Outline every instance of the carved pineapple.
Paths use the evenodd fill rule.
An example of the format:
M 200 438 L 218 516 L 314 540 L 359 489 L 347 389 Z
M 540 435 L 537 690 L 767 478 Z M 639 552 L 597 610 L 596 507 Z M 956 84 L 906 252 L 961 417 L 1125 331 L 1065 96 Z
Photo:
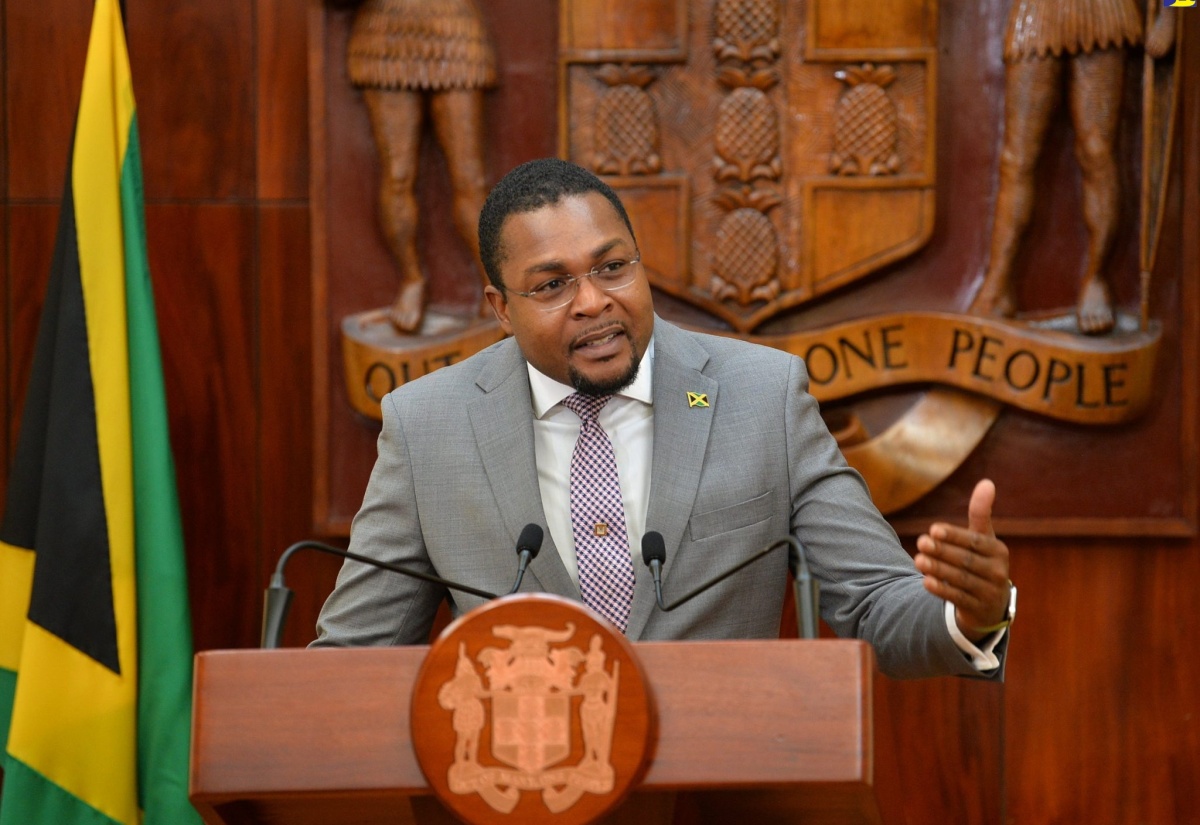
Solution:
M 735 59 L 749 64 L 757 60 L 772 61 L 778 56 L 780 49 L 778 34 L 778 12 L 776 0 L 719 0 L 714 13 L 714 38 L 713 47 L 718 60 Z
M 617 66 L 610 63 L 597 71 L 597 77 L 611 88 L 601 95 L 595 113 L 595 148 L 592 160 L 592 169 L 598 174 L 614 175 L 653 174 L 661 170 L 662 163 L 658 151 L 659 132 L 657 111 L 651 96 L 642 88 L 654 80 L 654 73 L 642 66 Z
M 837 103 L 833 153 L 830 158 L 830 169 L 840 175 L 887 175 L 896 173 L 900 167 L 900 158 L 898 154 L 898 117 L 895 105 L 885 90 L 895 79 L 895 70 L 889 66 L 876 67 L 869 62 L 859 67 L 849 67 L 835 73 L 835 77 L 847 84 L 847 89 Z
M 715 146 L 719 157 L 714 160 L 716 180 L 736 179 L 745 182 L 758 178 L 777 179 L 781 172 L 781 161 L 779 155 L 779 131 L 778 116 L 774 106 L 761 90 L 754 88 L 738 88 L 725 98 L 718 107 Z
M 772 301 L 782 289 L 777 274 L 779 259 L 779 242 L 775 228 L 765 213 L 780 202 L 779 194 L 772 190 L 743 188 L 739 190 L 725 190 L 714 199 L 717 205 L 730 210 L 717 229 L 714 268 L 710 291 L 717 300 L 732 299 L 744 306 L 756 301 Z

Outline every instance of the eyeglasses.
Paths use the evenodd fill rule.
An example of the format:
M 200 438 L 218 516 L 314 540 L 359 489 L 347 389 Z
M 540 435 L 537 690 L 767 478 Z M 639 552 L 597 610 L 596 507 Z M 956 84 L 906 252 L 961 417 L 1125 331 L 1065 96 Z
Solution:
M 581 279 L 590 277 L 595 285 L 605 292 L 613 292 L 624 288 L 633 283 L 636 273 L 635 265 L 640 263 L 640 254 L 630 260 L 616 259 L 610 260 L 581 275 L 557 274 L 551 276 L 544 282 L 527 292 L 509 290 L 515 294 L 530 299 L 536 303 L 545 311 L 560 309 L 572 302 L 577 295 Z

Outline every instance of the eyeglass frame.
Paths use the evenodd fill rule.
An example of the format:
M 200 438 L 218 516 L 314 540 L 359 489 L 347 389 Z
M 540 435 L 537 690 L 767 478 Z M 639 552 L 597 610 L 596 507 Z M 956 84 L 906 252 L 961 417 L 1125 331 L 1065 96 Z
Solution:
M 549 312 L 561 309 L 571 303 L 578 294 L 579 284 L 585 278 L 591 278 L 593 283 L 597 288 L 606 293 L 618 291 L 632 285 L 636 277 L 636 272 L 629 281 L 618 286 L 607 287 L 594 279 L 603 267 L 616 262 L 619 258 L 598 265 L 585 273 L 578 275 L 566 273 L 553 276 L 567 282 L 564 289 L 571 290 L 570 295 L 562 303 L 551 306 L 542 305 L 536 297 L 537 290 L 526 292 L 519 291 L 511 288 L 505 291 L 532 300 L 543 311 Z M 641 254 L 638 250 L 634 257 L 624 262 L 629 267 L 641 264 Z

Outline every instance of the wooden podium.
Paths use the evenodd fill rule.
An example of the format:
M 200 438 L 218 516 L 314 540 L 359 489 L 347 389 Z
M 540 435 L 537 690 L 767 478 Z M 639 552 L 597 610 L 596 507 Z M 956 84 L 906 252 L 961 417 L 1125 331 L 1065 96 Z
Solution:
M 658 712 L 658 743 L 644 781 L 605 822 L 745 822 L 885 823 L 896 806 L 881 798 L 876 778 L 875 711 L 876 677 L 872 652 L 866 643 L 840 640 L 642 643 L 634 646 L 655 696 Z M 432 793 L 417 763 L 410 737 L 410 695 L 428 647 L 205 652 L 197 655 L 190 796 L 208 823 L 339 823 L 456 822 Z M 946 794 L 948 783 L 931 774 L 938 766 L 922 765 L 917 774 L 930 778 L 917 789 L 894 770 L 885 770 L 887 793 Z M 986 770 L 978 796 L 988 804 L 999 802 Z M 1000 822 L 999 812 L 967 815 L 954 821 Z M 927 708 L 929 716 L 946 715 L 948 708 Z

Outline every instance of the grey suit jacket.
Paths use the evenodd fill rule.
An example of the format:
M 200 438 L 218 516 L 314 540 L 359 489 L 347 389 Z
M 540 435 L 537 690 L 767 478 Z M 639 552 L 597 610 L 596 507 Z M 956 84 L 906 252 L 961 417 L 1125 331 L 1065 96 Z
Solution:
M 839 635 L 872 642 L 883 671 L 898 677 L 976 673 L 945 628 L 943 601 L 929 595 L 891 528 L 874 507 L 861 477 L 846 465 L 807 388 L 807 374 L 800 358 L 737 340 L 686 332 L 656 318 L 653 369 L 654 443 L 647 527 L 665 538 L 664 597 L 668 602 L 789 533 L 803 545 L 821 587 L 822 616 Z M 384 398 L 378 456 L 361 509 L 353 521 L 350 550 L 492 592 L 508 592 L 516 570 L 515 542 L 525 523 L 546 525 L 535 464 L 531 398 L 526 364 L 514 340 L 508 338 L 467 360 L 401 387 Z M 789 558 L 781 548 L 669 614 L 656 609 L 651 575 L 635 559 L 636 589 L 627 634 L 633 640 L 769 638 L 778 636 Z M 348 561 L 319 617 L 317 645 L 389 645 L 427 642 L 438 603 L 448 596 L 456 615 L 480 604 L 480 599 Z M 548 533 L 541 552 L 530 566 L 522 588 L 581 598 Z M 709 407 L 690 407 L 688 392 L 707 394 Z

